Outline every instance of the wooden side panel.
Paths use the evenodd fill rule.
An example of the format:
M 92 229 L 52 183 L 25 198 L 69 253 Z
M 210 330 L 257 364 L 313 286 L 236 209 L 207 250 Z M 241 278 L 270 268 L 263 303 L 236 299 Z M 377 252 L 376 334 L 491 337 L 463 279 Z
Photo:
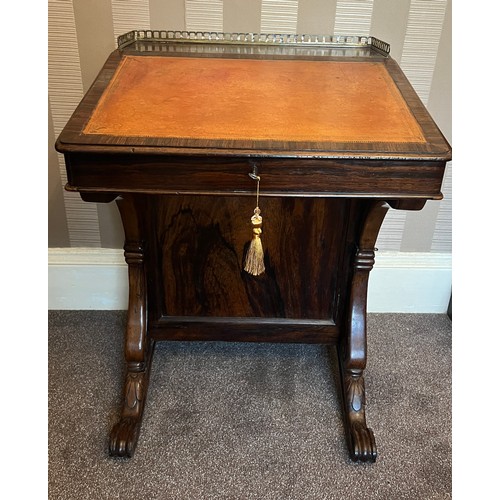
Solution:
M 254 202 L 253 198 L 192 196 L 151 197 L 153 201 L 150 215 L 154 217 L 156 264 L 161 271 L 155 287 L 160 316 L 187 317 L 231 317 L 278 318 L 312 320 L 332 320 L 335 315 L 335 291 L 340 282 L 344 283 L 346 272 L 343 268 L 346 230 L 349 219 L 350 200 L 324 199 L 267 198 L 260 201 L 263 219 L 263 231 L 262 238 L 265 254 L 266 273 L 255 278 L 242 270 L 245 251 L 251 236 L 250 216 L 253 212 Z

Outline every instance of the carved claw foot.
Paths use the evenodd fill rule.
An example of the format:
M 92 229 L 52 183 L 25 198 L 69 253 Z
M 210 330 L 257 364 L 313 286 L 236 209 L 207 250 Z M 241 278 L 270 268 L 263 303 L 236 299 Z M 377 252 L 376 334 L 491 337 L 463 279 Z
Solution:
M 346 369 L 341 362 L 342 395 L 343 396 L 345 423 L 347 443 L 350 456 L 353 461 L 374 462 L 377 457 L 377 452 L 374 434 L 372 430 L 366 426 L 365 411 L 365 390 L 364 379 L 362 375 L 362 370 L 352 370 Z
M 109 449 L 109 455 L 117 457 L 132 457 L 136 447 L 139 435 L 140 425 L 141 424 L 140 419 L 129 417 L 124 417 L 114 426 L 110 434 Z
M 117 457 L 132 457 L 137 444 L 144 411 L 149 378 L 149 374 L 150 358 L 149 358 L 146 369 L 141 371 L 134 371 L 141 367 L 130 362 L 124 388 L 124 396 L 120 420 L 113 428 L 110 435 L 109 446 L 109 455 Z
M 359 422 L 357 422 L 350 425 L 347 431 L 348 437 L 348 444 L 350 456 L 353 461 L 374 462 L 377 456 L 377 452 L 374 435 L 371 429 Z

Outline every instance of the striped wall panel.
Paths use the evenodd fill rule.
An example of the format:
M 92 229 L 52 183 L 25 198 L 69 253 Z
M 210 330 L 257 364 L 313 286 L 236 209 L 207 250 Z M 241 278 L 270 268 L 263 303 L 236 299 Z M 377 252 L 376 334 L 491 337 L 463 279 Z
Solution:
M 343 34 L 347 35 L 351 34 L 360 35 L 369 35 L 371 26 L 373 7 L 373 0 L 359 0 L 347 1 L 339 0 L 337 2 L 335 22 L 334 32 L 337 34 Z
M 432 252 L 451 253 L 452 249 L 452 181 L 452 161 L 447 166 L 442 189 L 444 197 L 440 204 L 435 224 L 431 247 Z
M 96 15 L 94 2 L 83 0 L 49 0 L 49 103 L 52 120 L 53 136 L 57 136 L 80 100 L 84 91 L 95 77 L 107 46 L 97 55 L 96 44 L 116 37 L 132 29 L 164 29 L 286 33 L 326 33 L 367 35 L 372 34 L 391 43 L 391 53 L 399 62 L 425 104 L 430 103 L 438 112 L 439 126 L 451 132 L 451 101 L 439 97 L 445 92 L 451 92 L 445 61 L 449 59 L 451 30 L 449 26 L 451 0 L 295 0 L 103 0 L 99 12 L 107 12 L 107 19 L 89 27 Z M 443 188 L 445 198 L 417 214 L 391 210 L 383 225 L 377 244 L 379 250 L 402 251 L 451 252 L 451 168 L 448 168 Z M 114 226 L 119 224 L 117 217 L 109 215 L 103 207 L 81 202 L 78 196 L 64 192 L 66 224 L 58 229 L 62 234 L 51 241 L 69 241 L 72 247 L 108 246 L 119 240 L 106 236 L 117 232 Z M 58 154 L 59 183 L 64 186 L 66 177 L 62 156 Z M 99 32 L 99 39 L 88 42 L 93 28 Z M 414 231 L 417 227 L 425 233 L 417 238 Z M 53 166 L 51 176 L 58 169 Z M 82 86 L 82 73 L 85 78 Z
M 49 0 L 48 9 L 48 81 L 49 103 L 52 116 L 55 138 L 60 133 L 83 96 L 83 88 L 72 0 Z M 95 204 L 84 203 L 77 194 L 64 191 L 63 196 L 66 213 L 68 237 L 71 246 L 80 246 L 97 247 L 101 245 L 97 211 Z M 60 181 L 63 188 L 67 181 L 65 166 L 63 155 L 58 154 Z
M 189 31 L 214 31 L 223 32 L 223 0 L 186 0 L 185 5 L 185 9 L 186 29 Z
M 376 246 L 380 251 L 400 251 L 401 247 L 401 238 L 405 227 L 407 212 L 403 211 L 390 209 L 387 214 L 382 225 L 377 241 Z
M 136 29 L 150 29 L 149 0 L 112 0 L 113 29 L 115 40 L 119 36 L 129 31 Z
M 401 61 L 400 65 L 421 99 L 426 104 L 429 96 L 443 24 L 447 0 L 412 0 L 409 13 Z
M 426 105 L 432 83 L 436 59 L 440 41 L 447 1 L 443 0 L 412 0 L 410 5 L 400 65 L 422 100 Z M 397 212 L 391 211 L 382 227 L 377 244 L 381 250 L 400 250 L 406 222 L 407 212 Z M 434 221 L 435 228 L 438 221 Z
M 274 33 L 293 34 L 297 32 L 298 8 L 298 0 L 262 0 L 261 15 L 261 32 Z

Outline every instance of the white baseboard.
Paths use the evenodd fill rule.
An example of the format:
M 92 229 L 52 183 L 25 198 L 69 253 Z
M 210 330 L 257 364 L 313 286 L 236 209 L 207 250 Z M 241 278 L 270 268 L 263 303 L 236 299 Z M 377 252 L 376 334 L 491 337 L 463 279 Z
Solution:
M 107 249 L 67 248 L 51 248 L 48 255 L 48 300 L 49 310 L 126 310 L 128 302 L 128 276 L 122 250 Z M 368 297 L 368 312 L 429 313 L 446 313 L 451 294 L 452 264 L 451 254 L 391 252 L 377 252 L 374 270 L 370 274 Z
M 49 252 L 48 281 L 49 287 L 48 308 L 55 310 L 86 310 L 90 309 L 107 310 L 126 310 L 128 306 L 128 270 L 124 258 L 124 250 L 81 248 L 50 248 Z
M 452 254 L 400 252 L 378 252 L 375 257 L 375 265 L 370 274 L 369 283 L 367 308 L 369 312 L 420 313 L 446 313 L 451 296 L 452 286 Z

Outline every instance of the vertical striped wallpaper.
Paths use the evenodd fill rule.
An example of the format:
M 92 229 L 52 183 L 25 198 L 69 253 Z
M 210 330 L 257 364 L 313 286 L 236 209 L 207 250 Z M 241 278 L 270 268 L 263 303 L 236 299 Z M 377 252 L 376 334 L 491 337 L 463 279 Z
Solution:
M 262 0 L 261 9 L 261 27 L 260 31 L 265 33 L 268 32 L 274 33 L 295 34 L 297 31 L 298 9 L 298 0 Z
M 452 234 L 451 220 L 452 216 L 452 173 L 451 162 L 447 167 L 447 171 L 444 180 L 442 190 L 446 195 L 444 199 L 439 203 L 439 208 L 437 212 L 431 245 L 431 251 L 442 252 L 451 252 Z
M 115 40 L 119 36 L 129 31 L 136 29 L 150 29 L 149 0 L 111 0 L 113 21 L 113 30 Z
M 50 34 L 48 46 L 48 73 L 49 105 L 52 118 L 55 137 L 61 132 L 68 119 L 83 96 L 83 89 L 73 7 L 72 1 L 49 0 L 49 6 L 48 27 Z M 92 247 L 101 246 L 96 205 L 83 203 L 78 195 L 64 191 L 63 195 L 64 205 L 67 221 L 68 238 L 71 246 L 87 246 Z M 58 154 L 58 170 L 62 188 L 66 182 L 66 174 L 63 156 Z
M 373 11 L 373 6 L 374 0 L 366 0 L 348 1 L 338 0 L 337 4 L 335 20 L 334 33 L 347 35 L 355 33 L 361 35 L 371 35 L 371 23 Z
M 401 67 L 424 103 L 427 104 L 439 45 L 446 7 L 447 0 L 413 0 L 410 5 L 406 33 L 403 46 L 403 51 L 400 63 Z
M 188 31 L 223 31 L 223 0 L 185 0 L 185 26 Z
M 440 127 L 451 142 L 451 70 L 447 60 L 451 54 L 451 0 L 307 0 L 48 0 L 49 113 L 50 135 L 57 136 L 114 46 L 116 37 L 132 29 L 165 29 L 252 32 L 340 34 L 373 35 L 391 44 L 391 55 L 398 61 Z M 435 252 L 451 252 L 451 164 L 449 164 L 443 186 L 444 200 L 427 204 L 423 211 L 416 213 L 390 210 L 376 245 L 381 250 Z M 98 205 L 82 202 L 77 194 L 63 192 L 62 196 L 49 193 L 49 213 L 65 214 L 65 224 L 49 224 L 49 246 L 57 246 L 62 241 L 68 241 L 71 247 L 101 247 L 122 248 L 123 234 L 115 204 Z M 66 178 L 62 155 L 51 152 L 49 159 L 49 178 L 63 190 Z

